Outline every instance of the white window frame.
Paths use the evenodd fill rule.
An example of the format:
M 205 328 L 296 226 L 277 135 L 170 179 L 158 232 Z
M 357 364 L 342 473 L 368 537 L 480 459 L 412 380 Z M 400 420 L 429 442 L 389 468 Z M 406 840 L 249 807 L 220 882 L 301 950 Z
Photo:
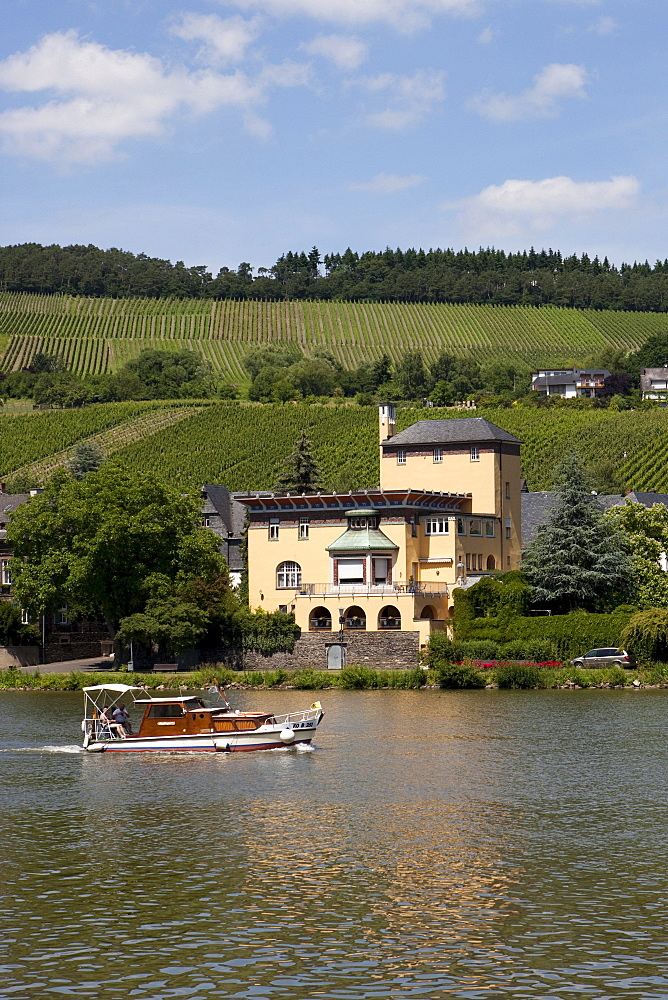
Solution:
M 0 582 L 2 586 L 12 586 L 12 579 L 10 569 L 10 559 L 0 560 Z
M 443 462 L 443 448 L 434 448 L 433 453 L 433 461 L 435 464 L 439 464 Z
M 482 529 L 482 520 L 479 518 L 471 518 L 469 525 L 469 536 L 482 537 L 483 532 Z M 474 530 L 474 525 L 479 525 L 479 530 Z
M 309 540 L 309 532 L 310 522 L 308 517 L 300 517 L 299 525 L 299 529 L 298 536 L 299 540 Z
M 480 456 L 479 445 L 472 445 L 470 448 L 470 461 L 479 461 Z
M 270 541 L 279 540 L 279 523 L 280 523 L 278 518 L 270 518 L 268 529 L 268 537 Z
M 211 523 L 211 519 L 208 515 L 202 517 L 202 526 L 208 528 L 210 528 Z
M 424 525 L 425 531 L 425 535 L 438 535 L 449 534 L 449 521 L 447 517 L 437 516 L 432 516 L 425 519 Z
M 302 584 L 302 572 L 301 567 L 298 563 L 288 560 L 283 562 L 277 567 L 276 574 L 276 589 L 284 589 L 295 590 L 300 588 Z
M 24 625 L 30 625 L 30 618 L 29 614 L 26 610 L 22 608 L 21 611 L 21 623 Z
M 403 448 L 397 451 L 397 465 L 406 465 L 406 452 Z

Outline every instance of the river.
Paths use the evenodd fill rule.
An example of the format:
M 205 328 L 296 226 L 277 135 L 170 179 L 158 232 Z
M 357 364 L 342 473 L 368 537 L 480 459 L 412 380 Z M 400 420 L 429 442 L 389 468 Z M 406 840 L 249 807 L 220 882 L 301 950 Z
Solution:
M 78 694 L 3 692 L 0 770 L 3 789 L 0 834 L 3 861 L 0 975 L 1 1000 L 34 1000 L 38 997 L 154 1000 L 228 998 L 236 1000 L 434 1000 L 442 998 L 668 998 L 666 905 L 668 897 L 667 691 L 322 692 L 326 714 L 313 748 L 229 755 L 89 755 L 77 750 L 82 699 Z M 310 692 L 235 692 L 236 707 L 287 711 L 310 704 Z

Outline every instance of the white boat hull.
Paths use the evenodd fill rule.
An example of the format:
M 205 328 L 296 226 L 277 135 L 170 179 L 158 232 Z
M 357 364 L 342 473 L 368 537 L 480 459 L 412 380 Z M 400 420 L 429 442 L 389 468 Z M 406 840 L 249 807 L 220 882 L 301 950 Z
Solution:
M 284 726 L 265 726 L 253 731 L 216 733 L 191 735 L 148 737 L 130 736 L 123 738 L 114 737 L 106 740 L 91 740 L 84 748 L 89 752 L 245 752 L 257 750 L 268 750 L 310 743 L 314 736 L 322 714 L 314 718 L 293 724 L 290 728 L 293 738 L 288 737 Z

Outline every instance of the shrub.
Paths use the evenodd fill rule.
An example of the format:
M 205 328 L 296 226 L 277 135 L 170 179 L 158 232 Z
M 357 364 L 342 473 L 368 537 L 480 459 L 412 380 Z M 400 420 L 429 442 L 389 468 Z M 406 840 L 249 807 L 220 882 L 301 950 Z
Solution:
M 555 644 L 548 640 L 519 639 L 503 644 L 499 649 L 499 656 L 504 659 L 517 659 L 532 660 L 536 662 L 543 662 L 555 659 L 557 652 Z
M 319 690 L 327 687 L 334 686 L 335 678 L 326 674 L 322 671 L 316 671 L 310 668 L 298 670 L 292 676 L 291 681 L 294 687 L 303 690 Z
M 485 687 L 486 681 L 484 675 L 469 664 L 452 663 L 444 661 L 435 666 L 435 670 L 440 687 L 447 689 L 475 689 Z
M 518 664 L 499 667 L 496 671 L 496 678 L 499 688 L 512 689 L 532 689 L 538 687 L 541 677 L 540 669 L 535 666 L 529 665 Z
M 425 663 L 430 666 L 435 666 L 444 661 L 460 661 L 465 659 L 478 660 L 487 660 L 496 659 L 498 652 L 498 643 L 488 640 L 454 641 L 450 639 L 443 633 L 436 633 L 431 636 L 423 657 Z
M 620 645 L 632 651 L 640 657 L 653 660 L 668 661 L 668 609 L 651 608 L 634 615 L 622 631 L 620 637 Z
M 364 666 L 350 666 L 342 669 L 338 679 L 339 686 L 345 690 L 375 688 L 379 687 L 378 676 L 376 671 Z

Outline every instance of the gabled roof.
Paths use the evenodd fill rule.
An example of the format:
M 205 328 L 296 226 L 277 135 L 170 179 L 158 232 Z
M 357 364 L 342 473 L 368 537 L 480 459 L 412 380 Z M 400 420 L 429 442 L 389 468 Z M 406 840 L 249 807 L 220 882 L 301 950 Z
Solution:
M 18 507 L 30 498 L 28 494 L 9 494 L 4 492 L 0 494 L 0 523 L 9 523 L 11 517 Z
M 531 543 L 548 520 L 551 512 L 558 500 L 558 493 L 554 491 L 538 491 L 521 493 L 522 513 L 522 543 L 524 548 Z M 595 497 L 596 505 L 604 511 L 617 506 L 622 506 L 627 502 L 638 503 L 648 507 L 658 504 L 668 507 L 668 494 L 646 491 L 633 491 L 626 495 L 616 494 L 600 494 Z
M 428 445 L 470 443 L 481 443 L 491 441 L 498 441 L 522 444 L 518 438 L 482 417 L 462 418 L 428 420 L 420 421 L 382 442 L 382 447 L 401 447 L 405 445 Z

